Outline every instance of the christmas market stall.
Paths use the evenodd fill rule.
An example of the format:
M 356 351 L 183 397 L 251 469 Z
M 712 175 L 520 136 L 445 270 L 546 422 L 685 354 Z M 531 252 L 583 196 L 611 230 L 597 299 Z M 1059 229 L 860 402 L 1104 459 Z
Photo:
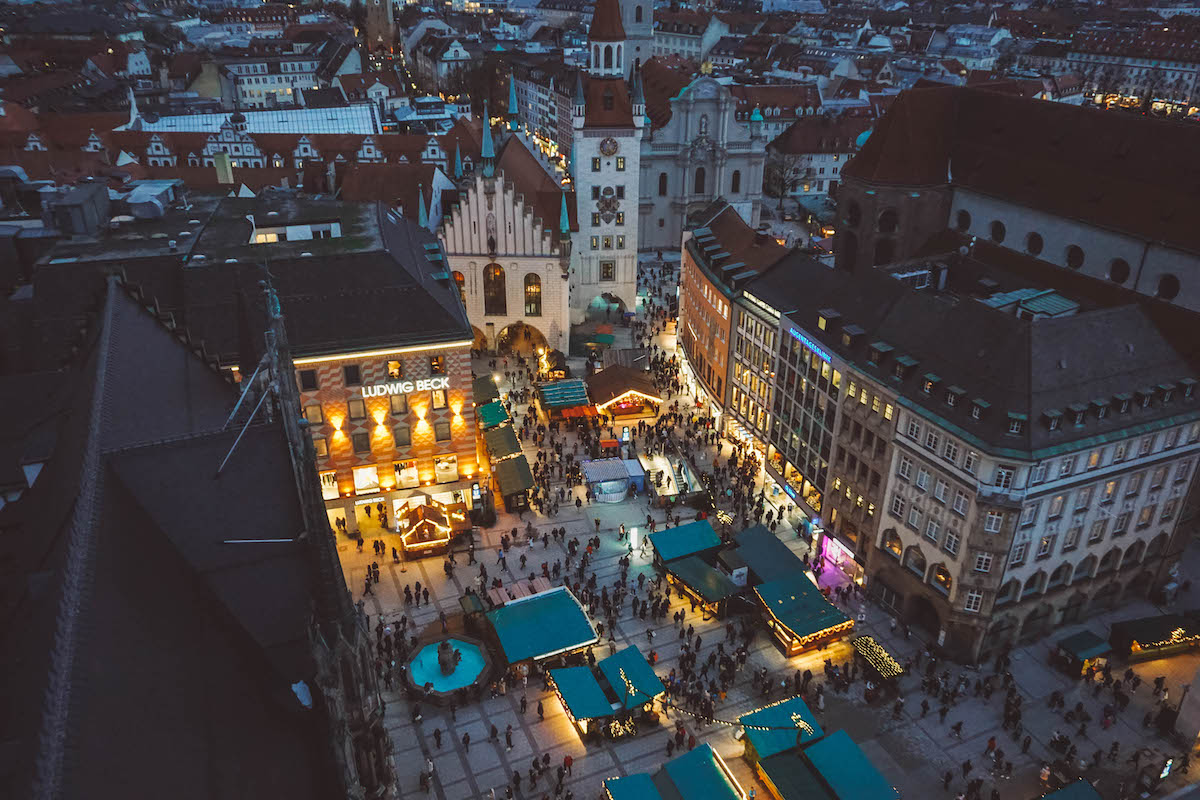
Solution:
M 619 458 L 602 458 L 604 459 L 584 460 L 580 464 L 585 484 L 599 503 L 619 503 L 628 498 L 632 482 L 627 462 Z
M 823 736 L 824 732 L 812 711 L 801 697 L 796 696 L 765 706 L 740 717 L 739 721 L 744 728 L 745 759 L 752 765 L 779 753 L 795 749 L 797 745 L 806 743 Z
M 1200 644 L 1200 623 L 1191 615 L 1173 614 L 1116 622 L 1111 625 L 1109 641 L 1116 653 L 1127 654 L 1129 660 L 1133 662 L 1155 659 L 1190 650 Z
M 1080 778 L 1058 790 L 1056 790 L 1042 796 L 1041 800 L 1102 800 L 1102 795 L 1088 782 L 1084 778 Z
M 506 510 L 510 512 L 515 512 L 528 507 L 528 492 L 535 484 L 527 459 L 523 454 L 492 465 L 492 474 L 497 490 L 501 496 Z
M 535 396 L 542 413 L 549 419 L 584 417 L 591 415 L 571 410 L 590 408 L 591 402 L 588 396 L 586 383 L 581 379 L 566 379 L 550 382 L 535 384 Z
M 401 536 L 402 546 L 406 556 L 427 555 L 445 550 L 449 545 L 455 533 L 472 529 L 464 504 L 445 504 L 425 495 L 418 495 L 411 498 L 397 510 L 396 524 Z
M 598 637 L 583 607 L 568 588 L 560 586 L 510 601 L 486 614 L 494 637 L 510 668 L 517 676 L 528 677 L 532 663 L 580 652 L 597 643 Z
M 593 374 L 586 379 L 589 396 L 600 412 L 616 416 L 656 415 L 663 400 L 648 372 L 620 365 L 613 365 Z
M 559 380 L 571 377 L 571 372 L 565 355 L 560 350 L 544 350 L 539 354 L 538 367 L 539 380 Z
M 669 585 L 682 592 L 700 606 L 705 620 L 725 617 L 727 602 L 741 592 L 741 587 L 737 586 L 729 576 L 707 563 L 698 556 L 688 556 L 667 563 L 665 567 Z
M 900 797 L 899 793 L 844 730 L 840 730 L 802 746 L 800 753 L 820 778 L 835 800 L 896 800 Z
M 604 797 L 608 800 L 746 800 L 747 794 L 718 753 L 706 742 L 665 763 L 653 776 L 640 773 L 622 777 L 609 778 L 604 781 Z
M 904 672 L 903 666 L 877 641 L 872 636 L 856 636 L 851 642 L 855 654 L 863 668 L 867 684 L 866 698 L 868 703 L 875 702 L 878 698 L 895 696 L 899 692 L 898 679 Z
M 709 521 L 704 519 L 649 534 L 649 538 L 654 552 L 654 565 L 665 571 L 665 566 L 668 562 L 694 555 L 714 555 L 721 545 L 721 540 Z
M 752 585 L 804 573 L 808 569 L 802 560 L 777 536 L 761 524 L 745 529 L 734 535 L 737 551 L 748 568 L 748 580 Z
M 567 715 L 583 738 L 604 736 L 613 740 L 637 734 L 640 726 L 658 723 L 658 714 L 653 707 L 653 701 L 665 692 L 665 687 L 637 646 L 631 646 L 600 661 L 594 667 L 582 666 L 550 670 L 551 683 Z
M 479 407 L 500 399 L 500 393 L 496 385 L 495 379 L 490 375 L 486 375 L 474 379 L 472 385 L 474 406 Z
M 1050 656 L 1051 662 L 1073 679 L 1079 679 L 1090 667 L 1096 670 L 1102 670 L 1107 662 L 1107 657 L 1112 649 L 1109 643 L 1095 633 L 1086 630 L 1058 641 Z
M 476 407 L 476 414 L 479 426 L 483 431 L 511 422 L 509 414 L 500 400 L 494 400 L 483 405 Z
M 822 648 L 831 642 L 839 640 L 849 635 L 854 625 L 853 620 L 830 602 L 804 573 L 798 573 L 762 584 L 754 589 L 762 606 L 767 627 L 772 631 L 786 656 L 790 657 L 813 648 Z

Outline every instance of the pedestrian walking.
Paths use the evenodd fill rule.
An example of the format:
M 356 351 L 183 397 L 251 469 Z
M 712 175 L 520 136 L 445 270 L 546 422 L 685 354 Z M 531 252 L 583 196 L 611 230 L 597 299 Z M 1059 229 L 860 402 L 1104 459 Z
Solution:
M 539 721 L 544 721 L 544 709 L 542 701 L 539 700 L 537 706 L 537 713 L 539 717 Z
M 470 737 L 469 732 L 464 732 L 462 739 L 463 746 L 465 751 L 469 753 Z

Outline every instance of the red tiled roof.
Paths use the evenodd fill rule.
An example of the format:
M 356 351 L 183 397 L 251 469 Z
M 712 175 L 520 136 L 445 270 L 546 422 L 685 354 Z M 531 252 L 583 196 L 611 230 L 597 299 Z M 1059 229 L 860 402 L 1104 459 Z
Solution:
M 540 219 L 545 230 L 549 231 L 555 244 L 559 243 L 559 228 L 563 190 L 560 183 L 549 174 L 536 157 L 517 136 L 511 136 L 504 142 L 497 164 L 497 170 L 504 175 L 505 179 L 513 183 L 518 193 L 524 196 L 526 205 L 532 207 L 535 215 Z M 568 192 L 568 214 L 573 230 L 579 230 L 574 213 L 574 198 Z
M 587 77 L 585 91 L 586 103 L 584 125 L 591 128 L 627 128 L 633 126 L 632 111 L 632 104 L 624 78 L 609 78 Z
M 626 36 L 621 19 L 621 12 L 618 0 L 597 0 L 588 32 L 589 40 L 602 42 L 609 41 L 624 41 Z
M 771 235 L 760 235 L 748 225 L 738 212 L 724 200 L 719 200 L 713 205 L 723 206 L 705 225 L 713 234 L 719 243 L 722 250 L 731 254 L 721 262 L 729 265 L 740 261 L 748 268 L 761 271 L 777 262 L 790 252 L 788 248 L 782 245 Z
M 426 208 L 431 208 L 432 188 L 437 166 L 424 164 L 371 164 L 359 163 L 348 165 L 341 179 L 341 199 L 347 202 L 382 202 L 403 208 L 406 215 L 415 220 L 418 214 L 418 186 L 426 195 Z
M 902 94 L 855 158 L 843 170 L 844 177 L 868 182 L 908 186 L 941 185 L 953 178 L 953 184 L 1033 208 L 1200 252 L 1200 228 L 1194 225 L 1190 216 L 1200 193 L 1200 128 L 1188 122 L 1175 122 L 1012 96 L 981 88 L 949 88 L 915 89 Z
M 826 152 L 853 152 L 856 139 L 862 132 L 870 128 L 873 121 L 867 117 L 842 116 L 834 119 L 822 115 L 801 117 L 770 143 L 769 148 L 782 154 L 800 154 Z
M 652 129 L 660 129 L 670 121 L 672 114 L 670 100 L 678 95 L 680 91 L 691 83 L 694 75 L 691 62 L 669 61 L 655 56 L 645 63 L 641 69 L 647 112 L 651 120 Z

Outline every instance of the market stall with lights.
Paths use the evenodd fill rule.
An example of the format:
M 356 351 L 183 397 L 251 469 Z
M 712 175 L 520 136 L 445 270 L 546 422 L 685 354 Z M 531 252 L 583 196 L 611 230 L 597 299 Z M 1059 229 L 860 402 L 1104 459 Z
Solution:
M 472 385 L 473 402 L 476 407 L 479 407 L 500 399 L 500 394 L 494 378 L 490 375 L 486 375 L 474 379 Z
M 604 783 L 604 797 L 608 800 L 746 800 L 747 794 L 719 754 L 706 742 L 667 762 L 653 775 L 640 774 L 606 779 Z
M 1190 615 L 1173 614 L 1116 622 L 1111 625 L 1109 641 L 1115 652 L 1126 654 L 1131 662 L 1155 659 L 1187 651 L 1200 645 L 1200 621 Z
M 875 702 L 876 698 L 893 696 L 899 693 L 898 679 L 904 672 L 903 666 L 877 641 L 873 637 L 864 635 L 854 638 L 851 642 L 855 655 L 863 666 L 868 685 L 866 696 L 867 702 Z
M 529 675 L 531 664 L 578 653 L 597 643 L 599 639 L 584 609 L 569 588 L 561 586 L 512 600 L 486 614 L 494 638 L 514 674 L 524 677 Z
M 471 530 L 471 524 L 464 504 L 446 504 L 429 497 L 412 497 L 398 508 L 396 514 L 396 525 L 401 537 L 402 546 L 406 556 L 427 555 L 446 550 L 456 532 Z
M 786 655 L 790 657 L 814 648 L 819 648 L 848 636 L 855 623 L 828 600 L 804 573 L 798 573 L 790 576 L 756 586 L 755 592 L 763 609 L 766 623 Z
M 550 350 L 542 349 L 539 354 L 538 365 L 538 374 L 540 380 L 559 380 L 571 377 L 571 372 L 565 355 L 560 350 Z
M 1072 678 L 1078 679 L 1091 667 L 1100 671 L 1107 662 L 1107 657 L 1112 649 L 1109 643 L 1095 633 L 1086 630 L 1058 641 L 1050 655 L 1051 662 Z
M 659 408 L 664 401 L 648 372 L 621 365 L 612 365 L 586 378 L 589 397 L 601 412 L 615 416 L 656 415 Z
M 742 591 L 742 587 L 737 586 L 729 576 L 706 562 L 698 556 L 689 556 L 684 558 L 673 560 L 665 565 L 668 584 L 689 597 L 701 607 L 705 621 L 713 617 L 722 618 L 726 614 L 728 602 Z
M 823 736 L 824 732 L 807 703 L 801 697 L 797 696 L 779 701 L 746 714 L 738 719 L 744 729 L 745 759 L 753 765 L 765 758 L 794 749 L 798 746 Z
M 549 670 L 551 684 L 567 716 L 583 738 L 603 737 L 614 739 L 635 735 L 639 732 L 639 725 L 656 724 L 659 716 L 654 709 L 654 701 L 665 693 L 665 687 L 637 646 L 631 646 L 599 661 L 595 667 L 579 666 Z
M 591 406 L 585 382 L 581 379 L 566 379 L 535 384 L 535 398 L 542 413 L 549 419 L 567 418 L 565 419 L 593 417 L 585 411 L 573 411 L 569 416 L 567 412 L 576 409 L 585 409 Z

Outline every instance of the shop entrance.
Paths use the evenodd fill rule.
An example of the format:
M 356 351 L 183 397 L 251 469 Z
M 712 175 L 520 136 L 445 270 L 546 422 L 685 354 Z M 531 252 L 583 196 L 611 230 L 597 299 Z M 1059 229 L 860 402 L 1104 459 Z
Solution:
M 909 599 L 909 615 L 912 624 L 934 635 L 939 634 L 941 628 L 939 616 L 936 609 L 930 600 L 922 595 L 916 594 Z

